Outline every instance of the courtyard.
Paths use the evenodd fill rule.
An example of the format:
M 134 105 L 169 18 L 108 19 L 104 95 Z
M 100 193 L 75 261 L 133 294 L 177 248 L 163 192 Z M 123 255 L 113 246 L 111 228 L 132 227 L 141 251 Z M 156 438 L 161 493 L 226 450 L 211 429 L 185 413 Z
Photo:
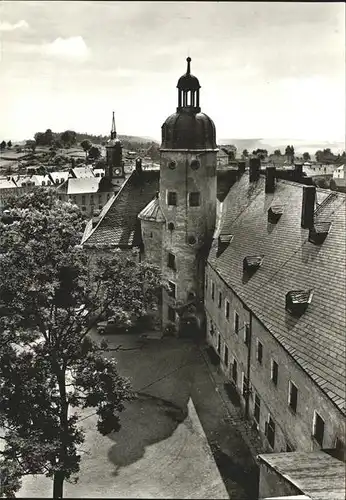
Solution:
M 81 413 L 81 424 L 86 432 L 86 439 L 82 447 L 82 456 L 79 480 L 76 484 L 65 482 L 64 493 L 65 497 L 104 498 L 233 498 L 239 500 L 256 498 L 256 470 L 250 453 L 239 433 L 228 419 L 218 389 L 213 382 L 208 364 L 203 353 L 203 347 L 188 340 L 171 338 L 142 340 L 139 335 L 107 335 L 111 351 L 104 355 L 117 358 L 119 372 L 130 379 L 139 398 L 128 404 L 121 417 L 122 425 L 120 432 L 103 437 L 96 431 L 96 415 L 90 410 Z M 50 497 L 52 493 L 52 481 L 44 476 L 25 477 L 17 497 Z M 100 337 L 94 332 L 95 339 Z

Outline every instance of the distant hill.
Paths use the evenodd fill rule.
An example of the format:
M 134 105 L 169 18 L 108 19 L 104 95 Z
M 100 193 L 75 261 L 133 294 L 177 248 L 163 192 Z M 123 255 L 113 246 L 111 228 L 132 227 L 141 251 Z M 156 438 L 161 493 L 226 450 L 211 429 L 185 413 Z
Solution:
M 219 139 L 217 144 L 224 145 L 229 145 L 234 144 L 237 148 L 238 152 L 242 152 L 245 148 L 250 152 L 257 149 L 265 149 L 270 153 L 274 152 L 275 149 L 280 149 L 283 154 L 287 145 L 293 145 L 296 153 L 302 154 L 306 152 L 313 154 L 318 150 L 329 148 L 336 154 L 341 153 L 345 150 L 345 143 L 338 141 L 306 141 L 299 139 L 266 139 L 260 138 L 246 139 L 232 138 L 230 139 Z

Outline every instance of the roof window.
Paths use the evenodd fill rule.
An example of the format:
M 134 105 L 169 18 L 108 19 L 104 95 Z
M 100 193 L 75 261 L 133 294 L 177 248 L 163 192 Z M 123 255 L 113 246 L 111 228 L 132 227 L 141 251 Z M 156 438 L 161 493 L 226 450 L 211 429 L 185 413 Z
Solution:
M 231 234 L 220 234 L 218 238 L 217 257 L 219 257 L 229 245 L 233 239 L 233 235 Z
M 311 303 L 313 295 L 313 288 L 308 290 L 295 290 L 289 291 L 286 295 L 286 310 L 292 314 L 298 316 L 304 313 L 310 303 Z
M 274 224 L 278 222 L 283 213 L 283 206 L 278 204 L 276 205 L 272 205 L 268 210 L 268 222 L 274 223 Z
M 320 221 L 322 222 L 315 222 L 313 227 L 309 230 L 309 241 L 315 244 L 322 244 L 326 238 L 330 230 L 332 223 L 330 222 L 324 222 Z
M 252 256 L 246 256 L 243 260 L 243 270 L 246 271 L 251 271 L 251 272 L 256 270 L 261 266 L 264 256 L 265 255 L 254 255 Z

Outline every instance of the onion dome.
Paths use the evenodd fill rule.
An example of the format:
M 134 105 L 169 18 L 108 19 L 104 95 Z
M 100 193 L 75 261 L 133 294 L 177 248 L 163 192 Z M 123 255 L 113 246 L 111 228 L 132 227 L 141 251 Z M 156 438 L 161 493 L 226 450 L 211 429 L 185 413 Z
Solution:
M 199 80 L 195 76 L 191 74 L 190 63 L 191 63 L 191 59 L 189 56 L 187 59 L 187 70 L 185 74 L 179 78 L 177 86 L 178 89 L 187 91 L 188 90 L 199 90 L 201 87 L 199 83 Z
M 162 127 L 162 149 L 216 149 L 216 132 L 214 123 L 205 113 L 199 113 L 177 112 L 168 117 Z

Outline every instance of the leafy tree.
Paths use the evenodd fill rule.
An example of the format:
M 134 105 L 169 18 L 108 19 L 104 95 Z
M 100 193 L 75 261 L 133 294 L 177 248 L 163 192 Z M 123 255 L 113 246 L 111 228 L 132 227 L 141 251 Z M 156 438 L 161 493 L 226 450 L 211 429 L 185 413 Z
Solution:
M 0 149 L 3 150 L 6 148 L 6 142 L 3 140 L 0 145 Z
M 66 146 L 70 147 L 71 146 L 76 143 L 77 139 L 77 135 L 76 132 L 69 130 L 67 130 L 61 134 L 60 137 L 61 142 Z
M 97 160 L 101 157 L 101 153 L 100 149 L 94 146 L 90 148 L 88 156 L 90 160 L 91 159 Z
M 288 159 L 292 164 L 294 161 L 294 153 L 295 155 L 294 147 L 289 145 L 288 145 L 285 150 L 285 154 L 288 158 Z
M 57 149 L 61 149 L 63 148 L 63 144 L 61 140 L 57 139 L 55 141 L 54 139 L 53 146 L 54 147 Z
M 35 133 L 34 137 L 37 145 L 41 146 L 45 145 L 45 137 L 44 133 L 40 132 L 36 132 L 38 133 Z
M 262 149 L 258 148 L 259 149 L 254 150 L 252 154 L 258 157 L 263 160 L 264 159 L 268 156 L 268 151 L 266 149 Z
M 26 148 L 31 149 L 33 153 L 35 153 L 36 147 L 37 145 L 35 140 L 26 140 Z
M 86 154 L 86 159 L 87 157 L 87 155 L 89 151 L 92 147 L 92 143 L 88 140 L 86 139 L 87 140 L 83 140 L 80 144 L 83 149 L 84 150 Z
M 281 152 L 280 149 L 276 149 L 274 152 L 274 155 L 279 156 L 281 156 Z
M 12 147 L 12 142 L 10 139 L 7 144 L 7 147 L 10 148 Z
M 44 134 L 45 140 L 45 144 L 48 146 L 52 145 L 53 141 L 53 133 L 51 129 L 47 129 L 45 133 Z
M 304 152 L 303 154 L 303 158 L 306 162 L 307 161 L 311 160 L 311 156 L 310 156 L 309 152 Z
M 0 322 L 0 425 L 4 430 L 4 447 L 1 453 L 0 466 L 7 480 L 3 485 L 3 495 L 12 496 L 19 489 L 21 477 L 27 474 L 44 474 L 53 479 L 53 498 L 62 498 L 64 481 L 73 479 L 79 471 L 80 461 L 79 447 L 84 441 L 84 433 L 79 424 L 81 409 L 94 408 L 98 417 L 97 428 L 102 435 L 120 430 L 119 417 L 127 402 L 135 396 L 127 380 L 119 375 L 115 361 L 102 356 L 102 350 L 108 349 L 105 341 L 100 347 L 87 335 L 100 317 L 112 315 L 127 321 L 134 315 L 140 316 L 156 304 L 160 280 L 157 268 L 137 261 L 120 252 L 114 252 L 109 259 L 96 258 L 94 267 L 90 265 L 90 258 L 79 245 L 83 224 L 81 213 L 78 207 L 58 201 L 53 193 L 40 189 L 24 196 L 10 200 L 0 222 L 1 255 L 0 262 L 0 303 L 3 307 Z

